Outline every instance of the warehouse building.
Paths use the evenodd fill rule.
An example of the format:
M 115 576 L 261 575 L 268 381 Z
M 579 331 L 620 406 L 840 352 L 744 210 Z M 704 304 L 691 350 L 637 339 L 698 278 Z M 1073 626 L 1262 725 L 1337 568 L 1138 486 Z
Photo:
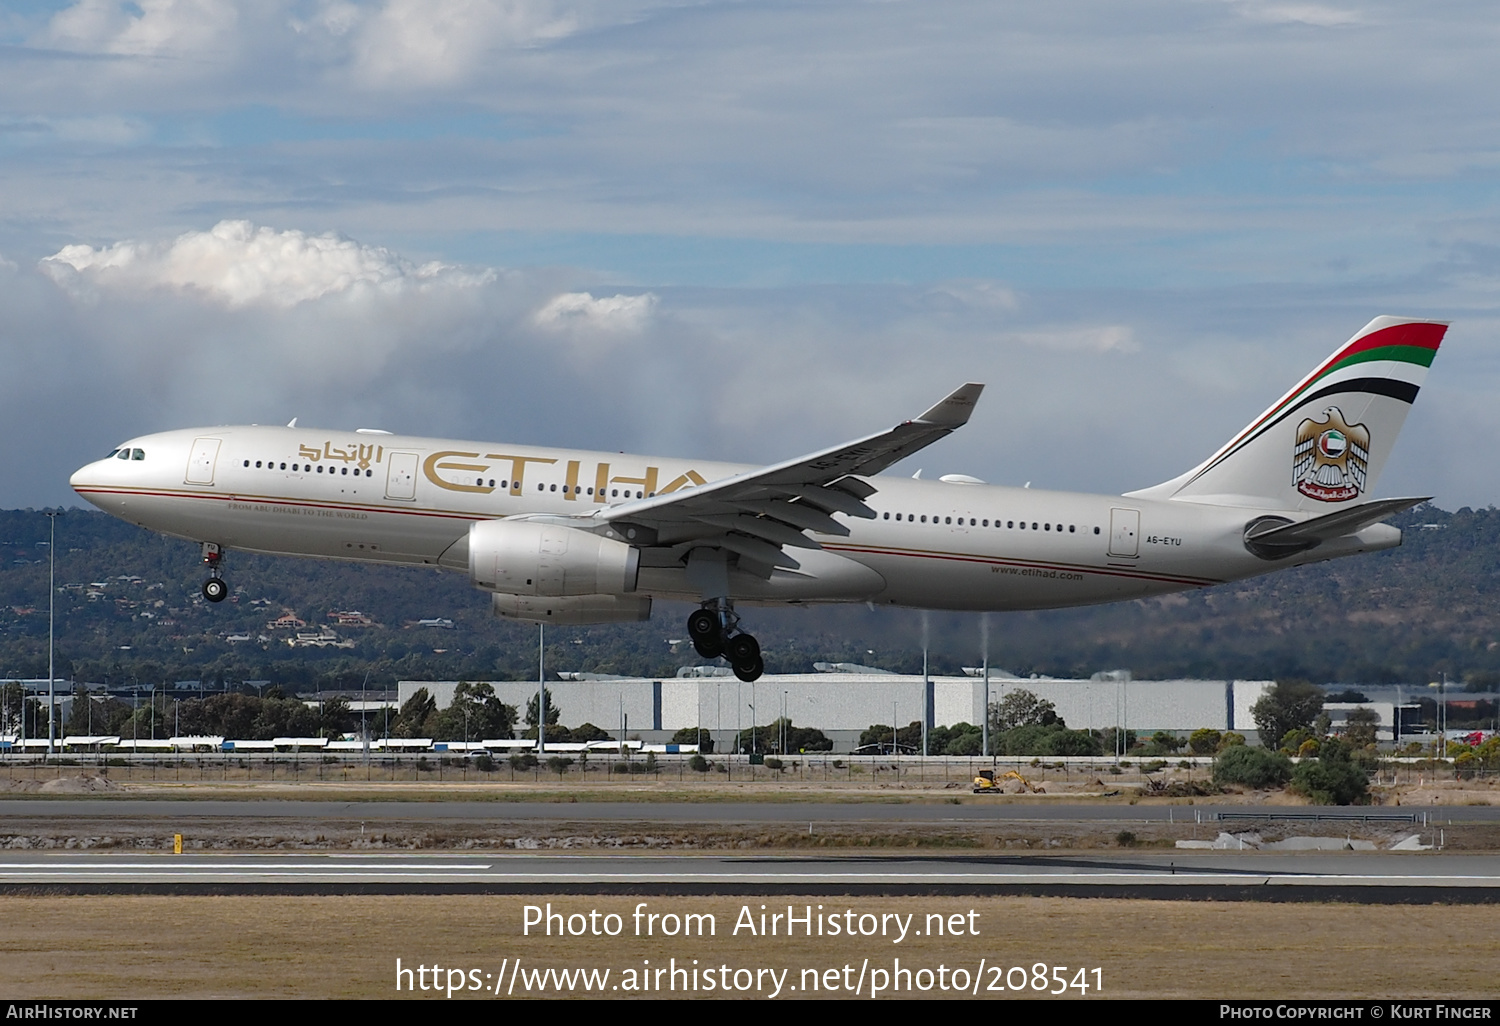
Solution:
M 693 667 L 677 678 L 647 679 L 564 673 L 546 685 L 562 724 L 573 728 L 585 722 L 649 742 L 665 741 L 682 728 L 700 727 L 714 739 L 716 750 L 724 750 L 739 730 L 789 717 L 795 725 L 818 728 L 834 742 L 835 752 L 853 752 L 861 733 L 874 724 L 923 722 L 928 728 L 984 721 L 986 683 L 981 676 L 931 677 L 874 672 L 835 672 L 763 676 L 751 685 L 715 667 Z M 1183 734 L 1202 727 L 1255 735 L 1251 707 L 1273 683 L 1265 680 L 1132 680 L 1124 673 L 1105 673 L 1089 679 L 1021 678 L 991 675 L 988 686 L 991 704 L 1022 688 L 1051 703 L 1071 728 L 1102 730 L 1119 726 L 1145 736 L 1159 729 Z M 401 681 L 397 700 L 403 704 L 420 688 L 426 688 L 441 709 L 451 704 L 457 681 Z M 537 681 L 490 681 L 500 700 L 521 710 L 537 695 Z

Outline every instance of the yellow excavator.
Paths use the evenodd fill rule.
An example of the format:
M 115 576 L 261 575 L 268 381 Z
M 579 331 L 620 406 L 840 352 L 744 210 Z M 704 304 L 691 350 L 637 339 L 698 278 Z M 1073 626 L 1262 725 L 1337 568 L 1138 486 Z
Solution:
M 1046 794 L 1045 788 L 1033 784 L 1017 771 L 1006 771 L 997 778 L 993 770 L 981 770 L 973 779 L 972 792 L 976 794 L 1004 794 L 1003 785 L 1004 780 L 1013 779 L 1018 781 L 1027 792 L 1038 794 Z

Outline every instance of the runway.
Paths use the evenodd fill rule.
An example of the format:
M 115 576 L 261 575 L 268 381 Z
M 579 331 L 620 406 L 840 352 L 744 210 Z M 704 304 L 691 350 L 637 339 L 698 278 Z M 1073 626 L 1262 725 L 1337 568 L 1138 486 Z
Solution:
M 0 799 L 0 820 L 29 820 L 138 818 L 194 820 L 211 819 L 269 819 L 358 822 L 516 821 L 687 824 L 737 824 L 868 823 L 939 824 L 1025 822 L 1208 822 L 1222 819 L 1317 818 L 1332 821 L 1376 819 L 1424 823 L 1500 823 L 1500 806 L 1335 807 L 1216 805 L 1131 805 L 1122 803 L 998 802 L 967 801 L 962 804 L 870 801 L 854 802 L 542 802 L 500 799 L 461 801 L 338 801 L 83 798 L 75 799 Z
M 1500 902 L 1500 855 L 1186 852 L 1087 856 L 824 856 L 481 854 L 113 854 L 14 851 L 0 853 L 0 892 L 312 894 L 364 893 L 854 895 L 1027 894 L 1031 895 L 1288 901 L 1333 900 L 1373 903 Z

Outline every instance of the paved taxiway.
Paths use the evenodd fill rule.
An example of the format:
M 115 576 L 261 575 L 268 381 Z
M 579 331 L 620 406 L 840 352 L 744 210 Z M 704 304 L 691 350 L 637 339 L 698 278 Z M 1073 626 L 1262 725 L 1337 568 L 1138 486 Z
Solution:
M 1033 802 L 967 802 L 963 804 L 899 802 L 542 802 L 499 800 L 445 801 L 332 801 L 81 798 L 77 799 L 0 799 L 0 820 L 90 818 L 254 819 L 435 822 L 477 820 L 532 821 L 581 821 L 642 824 L 837 823 L 922 823 L 939 824 L 1000 822 L 1207 822 L 1225 814 L 1238 820 L 1259 815 L 1271 818 L 1316 816 L 1325 820 L 1401 817 L 1408 821 L 1440 823 L 1500 822 L 1500 806 L 1354 807 L 1186 806 Z
M 1500 901 L 1500 855 L 1186 852 L 1077 856 L 828 856 L 484 854 L 144 854 L 13 851 L 0 853 L 0 890 L 99 891 L 210 893 L 316 893 L 877 894 L 1023 894 L 1296 900 L 1350 900 L 1367 902 Z

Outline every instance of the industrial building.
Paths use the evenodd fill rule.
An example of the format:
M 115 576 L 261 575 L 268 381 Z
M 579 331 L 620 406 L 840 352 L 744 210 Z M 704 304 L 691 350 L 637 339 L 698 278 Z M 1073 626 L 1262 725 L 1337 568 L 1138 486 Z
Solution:
M 873 725 L 923 723 L 929 728 L 984 721 L 986 683 L 982 677 L 919 676 L 874 672 L 836 672 L 763 676 L 752 685 L 712 666 L 684 670 L 695 675 L 658 679 L 605 677 L 591 674 L 561 674 L 564 679 L 548 681 L 547 688 L 562 725 L 573 727 L 588 723 L 649 742 L 666 741 L 681 728 L 702 728 L 713 738 L 716 750 L 723 751 L 739 730 L 789 717 L 795 725 L 817 728 L 833 741 L 835 752 L 853 752 L 861 733 Z M 1161 729 L 1184 734 L 1201 727 L 1255 734 L 1250 708 L 1274 682 L 1262 680 L 1130 680 L 1128 674 L 1106 673 L 1087 679 L 1023 678 L 992 675 L 988 683 L 990 703 L 1001 701 L 1008 692 L 1022 688 L 1051 703 L 1070 728 L 1099 730 L 1120 727 L 1145 735 Z M 420 688 L 426 688 L 440 709 L 451 704 L 457 681 L 400 681 L 397 700 L 403 704 Z M 538 694 L 537 681 L 492 681 L 498 699 L 521 710 Z

